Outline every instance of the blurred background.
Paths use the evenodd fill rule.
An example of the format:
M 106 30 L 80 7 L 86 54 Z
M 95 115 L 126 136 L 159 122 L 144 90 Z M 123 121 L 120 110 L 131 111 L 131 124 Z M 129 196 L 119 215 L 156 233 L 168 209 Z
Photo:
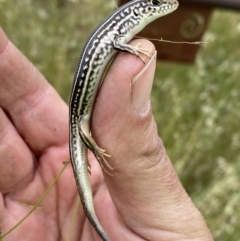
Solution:
M 190 42 L 199 39 L 207 44 L 196 46 L 156 42 L 160 58 L 158 62 L 152 96 L 152 102 L 154 115 L 158 125 L 159 134 L 163 140 L 169 155 L 186 190 L 202 213 L 216 241 L 224 240 L 235 241 L 240 240 L 240 80 L 240 9 L 231 9 L 222 8 L 224 0 L 214 0 L 214 6 L 205 5 L 204 9 L 209 8 L 210 12 L 206 13 L 201 12 L 200 1 L 179 1 L 187 8 L 177 10 L 176 15 L 169 15 L 163 24 L 156 24 L 154 28 L 161 30 L 163 26 L 165 31 L 157 32 L 157 37 L 172 41 L 186 40 Z M 0 0 L 0 25 L 14 44 L 32 61 L 58 91 L 65 101 L 68 101 L 73 77 L 78 59 L 83 46 L 88 36 L 97 25 L 116 8 L 116 4 L 111 0 L 48 0 Z M 204 26 L 199 33 L 193 37 L 184 34 L 183 28 L 190 18 Z M 166 39 L 164 32 L 170 33 Z

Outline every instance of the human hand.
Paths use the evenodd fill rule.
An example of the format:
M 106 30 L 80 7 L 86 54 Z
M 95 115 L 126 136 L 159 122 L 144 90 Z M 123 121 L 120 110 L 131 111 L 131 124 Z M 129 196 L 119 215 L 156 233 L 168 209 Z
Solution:
M 113 156 L 108 161 L 115 169 L 116 176 L 112 177 L 106 174 L 104 179 L 100 168 L 93 155 L 89 154 L 89 159 L 92 168 L 91 183 L 93 190 L 96 213 L 103 227 L 112 241 L 129 240 L 198 240 L 211 241 L 212 237 L 201 215 L 195 207 L 181 185 L 159 137 L 149 103 L 149 99 L 155 66 L 154 48 L 151 43 L 141 40 L 142 46 L 149 49 L 153 57 L 146 66 L 133 55 L 126 53 L 120 53 L 109 70 L 100 92 L 94 109 L 92 125 L 92 132 L 98 144 Z M 0 225 L 3 234 L 13 226 L 29 211 L 63 166 L 63 162 L 69 158 L 68 147 L 68 108 L 55 91 L 41 75 L 4 36 L 4 32 L 0 31 L 0 172 Z M 101 240 L 88 221 L 81 207 L 78 209 L 77 218 L 71 227 L 78 195 L 70 164 L 51 191 L 33 214 L 3 240 L 67 240 L 69 231 L 73 230 L 71 240 Z M 144 67 L 146 71 L 139 76 L 134 84 L 130 84 Z

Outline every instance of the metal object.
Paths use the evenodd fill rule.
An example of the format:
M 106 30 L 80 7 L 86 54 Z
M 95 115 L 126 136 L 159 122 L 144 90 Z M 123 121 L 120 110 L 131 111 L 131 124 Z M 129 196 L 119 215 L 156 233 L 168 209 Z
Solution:
M 192 12 L 190 17 L 183 22 L 181 27 L 180 31 L 183 37 L 187 39 L 192 39 L 198 37 L 204 30 L 205 24 L 205 20 L 203 16 L 200 13 L 196 12 Z

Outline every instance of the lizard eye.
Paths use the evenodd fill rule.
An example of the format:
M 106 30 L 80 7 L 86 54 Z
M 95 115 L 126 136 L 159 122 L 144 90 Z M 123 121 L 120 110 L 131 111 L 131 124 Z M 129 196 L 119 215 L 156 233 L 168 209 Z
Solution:
M 159 0 L 152 0 L 152 4 L 155 5 L 159 5 L 160 4 Z

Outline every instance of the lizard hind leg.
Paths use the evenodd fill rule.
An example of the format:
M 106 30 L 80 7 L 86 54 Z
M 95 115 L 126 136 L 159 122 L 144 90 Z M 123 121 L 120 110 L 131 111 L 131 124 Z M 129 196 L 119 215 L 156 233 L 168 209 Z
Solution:
M 107 161 L 105 157 L 112 157 L 108 154 L 107 154 L 105 150 L 99 147 L 95 141 L 92 137 L 90 133 L 89 126 L 89 122 L 87 118 L 84 117 L 86 116 L 82 116 L 79 118 L 79 122 L 78 126 L 79 130 L 79 134 L 82 140 L 88 148 L 89 149 L 92 151 L 99 163 L 103 170 L 108 174 L 112 176 L 114 176 L 107 170 L 108 168 L 111 172 L 114 169 Z

